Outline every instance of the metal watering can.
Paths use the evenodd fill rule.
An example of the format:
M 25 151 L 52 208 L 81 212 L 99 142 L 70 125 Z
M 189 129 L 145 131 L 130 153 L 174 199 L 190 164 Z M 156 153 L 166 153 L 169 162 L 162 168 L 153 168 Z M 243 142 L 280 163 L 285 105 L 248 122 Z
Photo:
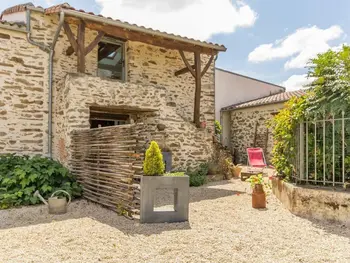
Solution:
M 55 191 L 47 201 L 41 196 L 38 190 L 34 193 L 34 197 L 38 197 L 44 204 L 48 206 L 49 215 L 50 214 L 65 214 L 67 211 L 67 207 L 70 205 L 71 201 L 71 197 L 69 193 L 63 190 L 61 190 Z M 67 195 L 68 199 L 68 204 L 67 202 L 67 198 L 59 198 L 58 196 L 54 196 L 58 193 L 59 193 L 61 192 Z

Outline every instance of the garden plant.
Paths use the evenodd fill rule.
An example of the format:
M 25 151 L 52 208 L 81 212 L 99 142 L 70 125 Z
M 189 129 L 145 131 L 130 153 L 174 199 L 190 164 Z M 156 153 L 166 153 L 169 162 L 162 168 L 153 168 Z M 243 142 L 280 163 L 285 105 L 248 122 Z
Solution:
M 36 190 L 39 190 L 42 196 L 46 199 L 54 192 L 57 190 L 66 190 L 73 198 L 81 196 L 83 190 L 76 180 L 76 179 L 63 165 L 58 162 L 48 158 L 37 156 L 32 157 L 26 156 L 20 156 L 12 154 L 0 155 L 0 209 L 4 209 L 16 206 L 25 205 L 31 205 L 40 203 L 39 197 L 34 197 L 33 195 Z
M 304 121 L 308 121 L 311 125 L 307 125 L 308 139 L 308 149 L 316 149 L 316 151 L 309 151 L 308 155 L 309 178 L 313 178 L 317 174 L 323 174 L 323 154 L 325 155 L 326 169 L 330 169 L 333 164 L 333 150 L 335 154 L 334 162 L 335 170 L 335 180 L 340 180 L 342 165 L 341 140 L 336 140 L 333 147 L 332 141 L 333 131 L 333 122 L 335 138 L 342 138 L 341 122 L 334 122 L 334 119 L 341 118 L 350 112 L 350 46 L 343 46 L 341 50 L 337 51 L 330 50 L 318 56 L 310 61 L 308 68 L 308 77 L 312 79 L 312 83 L 308 85 L 306 93 L 303 97 L 293 98 L 285 105 L 287 106 L 278 113 L 270 123 L 270 127 L 272 127 L 275 141 L 272 162 L 280 176 L 290 180 L 296 172 L 296 166 L 297 152 L 296 148 L 297 144 L 296 139 L 297 129 L 299 124 Z M 346 180 L 350 180 L 350 147 L 350 122 L 346 121 L 344 130 L 345 146 L 345 168 Z M 323 150 L 323 141 L 321 137 L 323 133 L 323 129 L 325 129 L 325 150 Z M 315 124 L 315 120 L 324 120 L 325 126 L 320 121 Z M 326 176 L 333 177 L 332 171 Z M 317 167 L 315 167 L 315 156 L 316 155 Z M 318 136 L 315 138 L 315 132 Z

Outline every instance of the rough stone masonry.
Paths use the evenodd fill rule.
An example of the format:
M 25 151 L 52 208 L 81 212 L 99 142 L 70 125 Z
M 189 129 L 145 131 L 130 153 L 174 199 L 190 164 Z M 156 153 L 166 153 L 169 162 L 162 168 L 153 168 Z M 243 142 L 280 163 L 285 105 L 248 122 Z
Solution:
M 212 137 L 214 130 L 214 62 L 202 79 L 201 108 L 201 121 L 206 122 L 206 129 L 197 129 L 193 123 L 194 95 L 195 86 L 194 79 L 189 72 L 178 77 L 173 74 L 184 66 L 178 51 L 130 41 L 126 42 L 126 65 L 127 79 L 125 83 L 118 81 L 102 79 L 97 76 L 97 47 L 87 55 L 86 62 L 86 74 L 76 74 L 77 59 L 75 54 L 67 55 L 66 51 L 71 46 L 66 35 L 62 29 L 56 46 L 54 59 L 53 110 L 53 157 L 64 163 L 69 163 L 70 151 L 70 133 L 76 129 L 89 129 L 89 110 L 91 106 L 110 107 L 132 106 L 141 109 L 148 109 L 137 114 L 136 121 L 148 123 L 153 127 L 162 127 L 166 134 L 166 145 L 173 153 L 173 164 L 177 167 L 193 166 L 200 162 L 210 160 L 213 152 Z M 1 153 L 41 154 L 47 156 L 48 132 L 48 54 L 27 42 L 25 32 L 21 32 L 0 28 L 0 149 Z M 47 15 L 33 10 L 31 27 L 33 40 L 47 45 L 51 43 L 58 23 L 57 16 Z M 87 43 L 91 42 L 98 33 L 87 29 L 85 38 Z M 190 63 L 193 63 L 193 54 L 185 53 Z M 210 58 L 206 55 L 202 55 L 202 66 Z M 76 32 L 76 27 L 72 25 L 72 32 Z

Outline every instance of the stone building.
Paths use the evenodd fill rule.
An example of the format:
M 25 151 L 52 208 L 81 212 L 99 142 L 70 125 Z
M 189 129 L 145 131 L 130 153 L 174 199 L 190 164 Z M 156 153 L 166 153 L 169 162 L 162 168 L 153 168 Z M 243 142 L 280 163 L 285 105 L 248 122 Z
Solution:
M 305 93 L 300 90 L 297 91 L 285 92 L 237 104 L 222 108 L 221 112 L 228 112 L 230 115 L 230 137 L 229 141 L 230 143 L 228 147 L 234 154 L 235 163 L 247 164 L 247 156 L 246 149 L 250 147 L 259 147 L 263 149 L 267 163 L 270 163 L 273 144 L 273 138 L 270 130 L 267 126 L 267 122 L 284 107 L 285 102 L 295 96 L 301 96 Z
M 134 25 L 78 10 L 66 4 L 51 7 L 46 9 L 28 4 L 23 4 L 5 10 L 0 18 L 0 153 L 39 154 L 49 156 L 69 165 L 71 150 L 71 133 L 75 130 L 85 129 L 130 123 L 146 123 L 150 129 L 165 131 L 165 145 L 173 153 L 173 165 L 185 167 L 210 159 L 213 149 L 212 141 L 215 108 L 214 103 L 215 90 L 214 83 L 215 56 L 226 48 L 220 45 L 195 40 Z
M 215 108 L 216 120 L 220 121 L 222 127 L 221 142 L 225 147 L 229 147 L 230 141 L 230 123 L 231 123 L 229 111 L 221 111 L 222 108 L 230 105 L 234 105 L 253 100 L 280 93 L 285 92 L 285 88 L 281 86 L 271 83 L 233 72 L 218 68 L 215 68 Z

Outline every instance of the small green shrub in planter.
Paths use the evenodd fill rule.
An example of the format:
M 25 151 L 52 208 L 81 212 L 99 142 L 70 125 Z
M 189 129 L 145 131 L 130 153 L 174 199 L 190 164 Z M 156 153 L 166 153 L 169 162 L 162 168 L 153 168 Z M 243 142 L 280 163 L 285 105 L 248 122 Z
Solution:
M 37 204 L 40 203 L 39 198 L 32 196 L 36 190 L 39 190 L 42 196 L 46 199 L 55 191 L 61 189 L 67 191 L 73 198 L 76 197 L 81 196 L 82 190 L 81 186 L 76 181 L 73 175 L 69 173 L 68 169 L 58 162 L 51 159 L 38 156 L 33 157 L 25 156 L 19 156 L 12 154 L 5 155 L 0 155 L 0 209 L 4 209 L 16 206 Z
M 149 147 L 146 151 L 145 158 L 143 166 L 144 174 L 148 176 L 155 176 L 164 174 L 165 166 L 163 161 L 163 157 L 160 149 L 156 141 L 151 141 L 151 143 Z

